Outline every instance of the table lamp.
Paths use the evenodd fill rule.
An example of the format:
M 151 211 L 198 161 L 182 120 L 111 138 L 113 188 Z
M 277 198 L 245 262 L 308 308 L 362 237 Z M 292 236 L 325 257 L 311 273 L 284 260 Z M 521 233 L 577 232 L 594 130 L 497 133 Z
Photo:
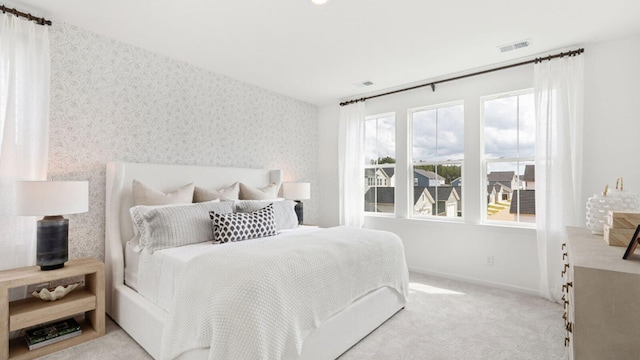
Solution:
M 31 216 L 44 216 L 37 224 L 37 239 L 36 262 L 43 271 L 61 268 L 68 259 L 68 227 L 69 221 L 62 216 L 62 214 L 72 214 L 88 212 L 88 181 L 17 181 L 16 186 L 16 215 Z
M 283 195 L 285 199 L 295 200 L 296 203 L 295 210 L 300 225 L 304 224 L 303 223 L 303 205 L 301 200 L 310 199 L 310 183 L 283 183 Z

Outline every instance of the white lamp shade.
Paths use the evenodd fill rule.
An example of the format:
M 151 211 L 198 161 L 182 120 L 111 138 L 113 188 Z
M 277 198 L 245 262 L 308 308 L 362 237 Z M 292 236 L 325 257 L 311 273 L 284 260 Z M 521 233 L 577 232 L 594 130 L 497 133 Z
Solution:
M 56 216 L 68 214 L 84 213 L 88 211 L 88 181 L 18 181 L 16 184 L 16 215 L 33 216 Z
M 310 183 L 283 183 L 283 195 L 286 199 L 297 200 L 301 200 L 310 199 Z

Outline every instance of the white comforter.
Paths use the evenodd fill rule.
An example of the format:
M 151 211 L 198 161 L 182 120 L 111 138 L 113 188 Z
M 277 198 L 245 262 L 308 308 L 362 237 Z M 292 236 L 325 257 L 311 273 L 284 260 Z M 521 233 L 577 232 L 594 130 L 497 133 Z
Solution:
M 163 335 L 162 359 L 172 359 L 189 350 L 210 347 L 209 359 L 294 359 L 299 356 L 303 341 L 309 333 L 333 315 L 349 306 L 352 302 L 376 289 L 387 286 L 397 290 L 400 296 L 406 298 L 408 291 L 408 273 L 401 241 L 396 235 L 386 232 L 345 227 L 338 227 L 307 234 L 277 239 L 268 238 L 216 245 L 218 250 L 194 258 L 185 266 Z

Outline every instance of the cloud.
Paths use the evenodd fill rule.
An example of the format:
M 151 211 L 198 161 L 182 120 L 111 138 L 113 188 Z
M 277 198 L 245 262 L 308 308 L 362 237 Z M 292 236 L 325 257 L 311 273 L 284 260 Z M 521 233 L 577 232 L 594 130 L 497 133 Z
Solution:
M 389 156 L 395 159 L 395 116 L 388 116 L 365 121 L 365 164 L 371 164 L 372 160 Z
M 535 123 L 533 107 L 533 94 L 525 94 L 523 95 L 506 97 L 488 100 L 484 102 L 484 116 L 485 124 L 484 128 L 485 156 L 489 158 L 530 157 L 535 156 Z
M 415 112 L 413 114 L 413 161 L 417 162 L 421 161 L 428 162 L 464 159 L 464 109 L 462 104 Z

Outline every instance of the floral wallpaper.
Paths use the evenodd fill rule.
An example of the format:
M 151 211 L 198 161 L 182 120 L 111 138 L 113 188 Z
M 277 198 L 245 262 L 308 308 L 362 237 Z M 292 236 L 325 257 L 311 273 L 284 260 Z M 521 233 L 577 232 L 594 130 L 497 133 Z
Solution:
M 300 101 L 132 46 L 115 41 L 68 24 L 58 22 L 50 28 L 51 64 L 51 86 L 49 176 L 50 180 L 89 180 L 89 213 L 70 215 L 70 258 L 93 257 L 104 259 L 105 207 L 105 164 L 112 160 L 140 162 L 283 169 L 286 181 L 303 181 L 312 183 L 312 198 L 304 202 L 305 222 L 313 223 L 317 218 L 317 192 L 318 132 L 318 110 L 316 106 Z

